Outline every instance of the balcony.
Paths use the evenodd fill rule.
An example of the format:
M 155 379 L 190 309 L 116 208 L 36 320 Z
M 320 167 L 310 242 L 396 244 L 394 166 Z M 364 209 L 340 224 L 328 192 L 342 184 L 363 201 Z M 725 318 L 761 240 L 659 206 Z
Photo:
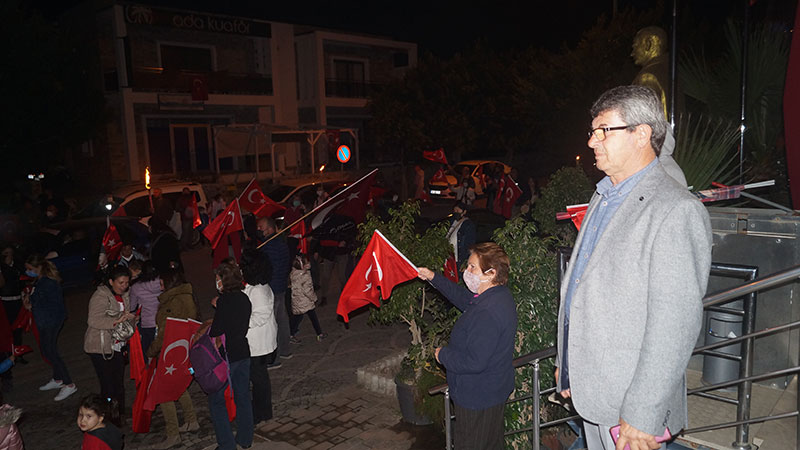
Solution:
M 198 77 L 205 78 L 209 94 L 237 94 L 260 95 L 273 95 L 272 76 L 257 74 L 245 74 L 226 72 L 221 71 L 204 73 L 174 70 L 167 70 L 157 67 L 138 67 L 133 69 L 133 78 L 130 83 L 135 91 L 190 93 L 194 82 Z
M 331 79 L 326 79 L 325 88 L 326 97 L 353 98 L 368 98 L 382 85 L 377 83 L 372 83 L 360 81 L 355 81 Z

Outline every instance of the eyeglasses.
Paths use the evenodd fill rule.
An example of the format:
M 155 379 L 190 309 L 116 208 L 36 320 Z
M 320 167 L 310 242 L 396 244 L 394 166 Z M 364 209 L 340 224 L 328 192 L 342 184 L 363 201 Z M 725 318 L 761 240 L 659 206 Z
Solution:
M 590 140 L 593 135 L 600 141 L 605 140 L 607 132 L 626 129 L 632 127 L 632 125 L 622 125 L 624 126 L 608 127 L 601 127 L 595 128 L 587 132 L 587 135 Z

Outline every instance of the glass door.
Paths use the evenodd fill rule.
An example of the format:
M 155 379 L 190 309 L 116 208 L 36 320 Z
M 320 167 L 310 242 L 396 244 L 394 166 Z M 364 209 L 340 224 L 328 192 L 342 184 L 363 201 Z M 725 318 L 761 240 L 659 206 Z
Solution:
M 170 138 L 173 156 L 175 170 L 174 174 L 183 174 L 201 172 L 211 172 L 215 167 L 213 164 L 213 151 L 211 143 L 211 129 L 209 124 L 170 124 Z

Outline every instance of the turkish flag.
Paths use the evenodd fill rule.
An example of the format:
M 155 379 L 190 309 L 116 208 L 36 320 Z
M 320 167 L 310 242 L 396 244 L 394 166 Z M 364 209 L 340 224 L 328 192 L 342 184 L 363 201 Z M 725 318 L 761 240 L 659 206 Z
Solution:
M 239 207 L 238 199 L 234 199 L 203 231 L 203 234 L 211 244 L 212 248 L 216 248 L 222 240 L 223 237 L 235 232 L 243 229 L 243 224 Z
M 357 224 L 364 221 L 370 199 L 371 189 L 374 184 L 377 170 L 375 169 L 313 210 L 307 217 L 310 226 L 312 230 L 316 229 L 325 222 L 329 215 L 333 213 L 348 216 Z
M 191 206 L 193 213 L 193 228 L 196 228 L 202 225 L 202 221 L 200 217 L 199 210 L 196 197 L 192 194 L 192 199 Z
M 423 158 L 436 162 L 444 164 L 448 164 L 445 153 L 442 147 L 438 149 L 431 151 L 423 151 Z
M 515 182 L 508 174 L 504 174 L 500 181 L 496 199 L 493 206 L 495 213 L 503 215 L 507 219 L 511 218 L 512 206 L 516 203 L 517 199 L 521 196 L 522 192 Z
M 195 75 L 192 79 L 192 88 L 191 93 L 192 97 L 192 101 L 208 101 L 208 86 L 206 77 L 202 75 Z
M 189 386 L 193 379 L 193 375 L 190 371 L 189 350 L 191 338 L 202 323 L 189 319 L 177 319 L 168 317 L 166 321 L 163 344 L 153 376 L 149 384 L 146 400 L 143 406 L 146 410 L 153 411 L 157 404 L 177 400 Z
M 134 403 L 132 409 L 132 423 L 131 428 L 134 433 L 148 433 L 150 430 L 151 417 L 153 411 L 145 409 L 144 405 L 147 399 L 149 381 L 152 377 L 156 369 L 157 359 L 153 358 L 151 361 L 143 377 L 136 384 L 136 394 Z
M 458 275 L 458 271 L 457 262 L 454 255 L 452 253 L 445 261 L 444 266 L 444 270 L 443 272 L 445 277 L 455 283 L 457 283 L 459 279 Z
M 120 235 L 116 228 L 113 224 L 109 223 L 102 240 L 102 244 L 105 250 L 106 255 L 109 262 L 117 260 L 119 256 L 122 246 L 122 240 Z
M 447 184 L 448 180 L 445 173 L 443 169 L 440 168 L 433 176 L 430 180 L 430 182 L 443 182 Z
M 342 316 L 345 322 L 349 322 L 348 314 L 353 311 L 370 303 L 380 307 L 380 295 L 385 300 L 390 297 L 392 289 L 399 284 L 412 279 L 418 276 L 417 268 L 384 237 L 379 231 L 375 230 L 372 237 L 352 274 L 343 288 L 337 308 L 337 314 Z
M 305 222 L 301 220 L 297 222 L 294 226 L 292 226 L 289 232 L 289 237 L 293 238 L 298 239 L 299 243 L 298 250 L 299 248 L 300 253 L 307 255 L 309 251 L 308 240 L 306 237 L 306 226 Z
M 270 217 L 276 212 L 285 210 L 286 208 L 264 195 L 259 186 L 255 177 L 247 186 L 239 197 L 239 202 L 243 208 L 254 213 L 258 217 Z
M 147 369 L 145 362 L 141 341 L 140 331 L 138 327 L 136 327 L 133 335 L 129 341 L 129 353 L 130 377 L 137 384 L 143 379 Z
M 337 129 L 333 130 L 334 129 L 330 129 L 326 131 L 326 135 L 328 142 L 329 150 L 332 154 L 336 153 L 341 143 L 341 131 Z
M 571 219 L 578 230 L 580 230 L 581 225 L 587 211 L 588 203 L 587 204 L 571 205 L 566 207 L 567 211 L 566 213 L 562 212 L 557 213 L 556 218 L 558 220 L 562 220 Z

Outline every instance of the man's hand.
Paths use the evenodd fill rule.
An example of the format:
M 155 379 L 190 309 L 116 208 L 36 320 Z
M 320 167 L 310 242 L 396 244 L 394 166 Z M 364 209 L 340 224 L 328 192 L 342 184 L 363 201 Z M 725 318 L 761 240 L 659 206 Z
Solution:
M 619 438 L 616 444 L 616 450 L 624 450 L 626 445 L 630 446 L 630 450 L 653 450 L 661 448 L 661 444 L 657 443 L 654 436 L 643 432 L 633 427 L 620 417 L 620 429 Z
M 559 393 L 562 397 L 566 399 L 571 397 L 571 393 L 569 388 L 564 390 L 559 392 Z M 559 378 L 559 369 L 557 366 L 555 369 L 555 376 L 556 382 Z

